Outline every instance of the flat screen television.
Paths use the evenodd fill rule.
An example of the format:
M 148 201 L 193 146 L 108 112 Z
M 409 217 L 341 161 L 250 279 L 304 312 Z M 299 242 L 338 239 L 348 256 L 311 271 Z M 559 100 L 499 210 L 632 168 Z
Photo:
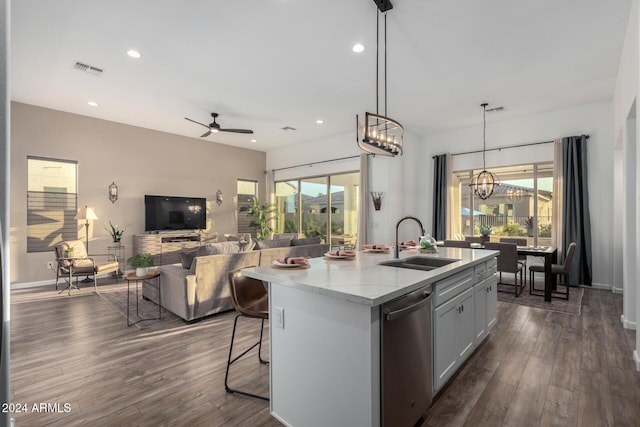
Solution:
M 181 197 L 167 196 L 145 195 L 145 231 L 161 231 L 206 229 L 206 198 L 201 198 Z

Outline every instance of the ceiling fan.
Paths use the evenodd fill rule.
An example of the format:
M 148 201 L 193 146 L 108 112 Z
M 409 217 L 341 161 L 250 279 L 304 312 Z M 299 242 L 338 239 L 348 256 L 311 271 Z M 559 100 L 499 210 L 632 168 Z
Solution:
M 238 133 L 247 134 L 253 134 L 253 131 L 248 129 L 231 129 L 221 128 L 220 125 L 216 122 L 216 118 L 220 115 L 217 113 L 210 113 L 213 118 L 213 122 L 208 125 L 202 123 L 189 118 L 185 117 L 186 120 L 190 121 L 205 127 L 209 130 L 200 136 L 201 138 L 209 136 L 211 133 L 224 132 Z

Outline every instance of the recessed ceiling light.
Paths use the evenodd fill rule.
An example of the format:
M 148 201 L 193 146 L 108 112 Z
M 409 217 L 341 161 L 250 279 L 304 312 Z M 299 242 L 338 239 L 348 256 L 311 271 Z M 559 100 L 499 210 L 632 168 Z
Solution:
M 142 57 L 142 54 L 136 50 L 132 49 L 126 51 L 127 55 L 133 58 L 135 58 L 137 59 Z
M 365 46 L 359 43 L 357 43 L 352 47 L 352 51 L 356 53 L 360 53 L 364 51 L 365 50 Z
M 325 122 L 321 119 L 317 119 L 319 120 L 316 120 L 316 124 L 322 124 Z
M 250 141 L 251 143 L 255 143 L 258 141 L 255 139 L 251 139 Z
M 88 105 L 93 107 L 97 107 L 98 105 L 98 103 L 94 101 L 88 101 Z

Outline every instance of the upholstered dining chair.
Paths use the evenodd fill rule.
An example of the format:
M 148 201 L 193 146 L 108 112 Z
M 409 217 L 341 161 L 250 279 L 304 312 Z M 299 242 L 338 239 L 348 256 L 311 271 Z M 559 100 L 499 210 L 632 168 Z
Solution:
M 241 358 L 258 345 L 258 359 L 261 364 L 268 364 L 268 361 L 263 359 L 261 355 L 262 342 L 263 338 L 264 323 L 269 317 L 268 310 L 269 302 L 267 289 L 263 281 L 252 278 L 246 277 L 241 274 L 240 269 L 228 272 L 229 285 L 232 303 L 235 309 L 238 313 L 235 318 L 233 327 L 225 376 L 225 390 L 229 393 L 236 393 L 269 401 L 268 397 L 232 388 L 228 384 L 228 378 L 231 365 Z M 242 317 L 261 320 L 260 336 L 259 340 L 241 353 L 232 359 L 232 353 L 238 319 Z
M 464 240 L 471 243 L 480 243 L 480 244 L 484 243 L 486 239 L 481 238 L 483 237 L 477 236 L 465 236 Z
M 526 238 L 500 238 L 500 242 L 503 243 L 513 243 L 517 245 L 518 246 L 528 246 L 528 242 Z M 518 259 L 523 265 L 524 271 L 526 272 L 527 266 L 527 256 L 525 255 L 518 255 Z M 526 286 L 526 273 L 524 274 L 525 284 Z
M 444 240 L 444 247 L 449 247 L 470 248 L 471 242 L 463 240 Z
M 486 242 L 483 248 L 490 250 L 498 250 L 500 253 L 497 258 L 497 270 L 500 276 L 498 284 L 500 285 L 513 286 L 515 295 L 517 298 L 521 293 L 524 288 L 523 277 L 523 273 L 524 265 L 518 261 L 517 245 L 513 243 L 508 243 Z M 502 281 L 502 272 L 507 273 L 514 273 L 514 283 L 506 283 Z M 518 272 L 520 276 L 520 284 L 518 284 Z M 505 292 L 499 288 L 498 286 L 498 291 Z
M 61 278 L 67 282 L 67 286 L 58 293 L 61 293 L 66 290 L 71 294 L 71 288 L 80 289 L 77 285 L 77 278 L 80 276 L 93 276 L 94 289 L 97 293 L 97 274 L 118 273 L 120 267 L 119 262 L 115 254 L 88 254 L 83 241 L 79 240 L 70 240 L 64 241 L 54 246 L 54 250 L 57 264 L 56 275 L 56 290 L 58 290 L 58 283 Z M 96 261 L 98 257 L 107 259 L 104 261 Z M 75 276 L 76 284 L 72 283 Z M 115 275 L 117 283 L 117 274 Z
M 552 274 L 564 276 L 564 282 L 559 284 L 565 286 L 566 290 L 565 292 L 559 291 L 552 291 L 552 297 L 569 300 L 569 292 L 570 286 L 568 283 L 568 278 L 570 271 L 576 248 L 576 242 L 571 242 L 566 253 L 564 264 L 552 264 L 551 267 Z M 529 276 L 530 294 L 540 296 L 544 296 L 544 290 L 536 289 L 534 282 L 536 272 L 545 274 L 544 265 L 531 265 L 529 269 L 530 278 Z

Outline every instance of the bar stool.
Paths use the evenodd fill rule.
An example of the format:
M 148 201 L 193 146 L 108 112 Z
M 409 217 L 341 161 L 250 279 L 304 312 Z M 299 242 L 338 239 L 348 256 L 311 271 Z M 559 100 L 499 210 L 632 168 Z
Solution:
M 240 390 L 231 388 L 228 384 L 228 378 L 230 366 L 235 362 L 257 346 L 258 346 L 258 359 L 261 364 L 268 364 L 269 362 L 263 359 L 261 355 L 264 321 L 269 318 L 268 309 L 268 292 L 262 281 L 244 276 L 240 273 L 240 269 L 228 272 L 228 277 L 232 302 L 235 309 L 238 313 L 235 317 L 225 376 L 225 390 L 229 393 L 236 393 L 269 401 L 268 397 L 263 396 Z M 260 339 L 250 347 L 237 356 L 232 359 L 233 346 L 238 319 L 240 316 L 255 319 L 261 320 Z
M 471 248 L 471 242 L 462 240 L 463 241 L 457 240 L 444 240 L 444 246 L 447 247 Z

